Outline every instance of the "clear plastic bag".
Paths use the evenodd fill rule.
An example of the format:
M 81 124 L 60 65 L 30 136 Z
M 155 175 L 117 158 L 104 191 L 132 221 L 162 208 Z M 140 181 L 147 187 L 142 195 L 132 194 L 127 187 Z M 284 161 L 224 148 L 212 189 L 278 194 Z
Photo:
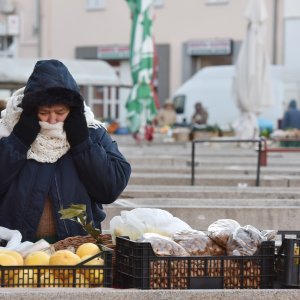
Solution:
M 228 239 L 235 230 L 240 227 L 240 225 L 237 221 L 230 219 L 219 219 L 211 224 L 208 228 L 208 236 L 213 240 L 219 245 L 224 248 L 226 248 Z
M 154 233 L 146 233 L 142 235 L 142 237 L 137 241 L 140 242 L 147 242 L 151 243 L 152 248 L 155 254 L 159 256 L 189 256 L 189 253 L 180 245 L 171 239 L 171 238 Z
M 264 238 L 261 234 L 261 233 L 258 229 L 251 225 L 245 225 L 247 226 L 237 228 L 228 239 L 227 244 L 226 250 L 228 255 L 245 256 L 249 255 L 250 256 L 254 255 L 258 250 Z
M 201 256 L 220 256 L 226 254 L 226 250 L 220 246 L 207 236 L 207 234 L 202 231 L 193 230 L 191 231 L 182 231 L 174 234 L 172 238 L 187 251 L 190 255 Z
M 262 237 L 263 235 L 264 240 L 269 241 L 274 241 L 276 240 L 276 236 L 278 232 L 277 230 L 262 230 L 261 233 Z

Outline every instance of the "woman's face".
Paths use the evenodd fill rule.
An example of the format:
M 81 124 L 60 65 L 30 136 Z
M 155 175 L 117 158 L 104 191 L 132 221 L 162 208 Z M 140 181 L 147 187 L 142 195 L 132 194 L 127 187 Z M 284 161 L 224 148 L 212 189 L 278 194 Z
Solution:
M 56 105 L 48 106 L 40 106 L 38 110 L 38 117 L 40 121 L 47 122 L 50 124 L 55 124 L 58 122 L 64 122 L 70 111 L 70 109 L 68 106 L 61 104 L 54 104 Z

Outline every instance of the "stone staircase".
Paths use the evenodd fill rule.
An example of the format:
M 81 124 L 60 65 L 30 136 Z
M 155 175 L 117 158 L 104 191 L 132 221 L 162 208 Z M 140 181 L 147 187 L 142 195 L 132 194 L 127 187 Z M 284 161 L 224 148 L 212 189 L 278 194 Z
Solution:
M 300 230 L 300 221 L 297 217 L 300 212 L 300 156 L 296 153 L 269 153 L 268 166 L 262 166 L 260 172 L 260 187 L 255 187 L 257 167 L 257 153 L 254 146 L 247 148 L 241 148 L 233 144 L 197 144 L 195 160 L 195 184 L 191 187 L 191 143 L 166 143 L 159 140 L 149 144 L 136 145 L 130 136 L 114 136 L 121 150 L 130 162 L 132 166 L 132 174 L 128 186 L 116 202 L 105 207 L 107 217 L 103 224 L 103 229 L 108 231 L 110 219 L 124 210 L 130 210 L 136 207 L 151 207 L 164 209 L 186 222 L 196 229 L 205 229 L 214 221 L 220 218 L 231 218 L 239 221 L 242 225 L 251 224 L 259 228 L 289 230 Z

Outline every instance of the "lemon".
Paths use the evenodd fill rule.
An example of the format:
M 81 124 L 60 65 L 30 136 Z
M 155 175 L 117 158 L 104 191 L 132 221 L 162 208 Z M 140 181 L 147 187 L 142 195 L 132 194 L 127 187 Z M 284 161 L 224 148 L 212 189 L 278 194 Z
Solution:
M 86 266 L 95 266 L 95 268 L 85 269 L 84 272 L 85 277 L 88 279 L 91 284 L 96 285 L 101 285 L 103 282 L 103 269 L 101 268 L 96 267 L 98 266 L 102 266 L 104 265 L 104 261 L 102 258 L 98 257 L 95 258 L 89 261 L 84 264 Z M 84 256 L 80 259 L 83 261 L 93 256 L 94 255 L 87 255 L 85 256 Z
M 28 254 L 25 259 L 24 264 L 29 266 L 30 265 L 49 265 L 50 255 L 43 251 L 35 251 Z
M 55 252 L 50 256 L 49 265 L 64 266 L 76 265 L 76 264 L 80 263 L 81 260 L 79 256 L 69 250 L 59 250 Z M 57 277 L 61 277 L 64 279 L 70 276 L 70 272 L 72 275 L 72 270 L 65 269 L 63 270 L 56 270 L 55 272 L 55 276 Z
M 8 254 L 2 253 L 0 255 L 0 265 L 5 266 L 17 266 L 18 264 L 17 260 L 12 256 Z
M 46 271 L 40 278 L 41 287 L 60 287 L 64 285 L 64 284 L 63 280 L 57 277 L 55 277 L 54 273 L 51 271 Z
M 79 263 L 80 263 L 81 259 L 80 258 L 77 254 L 75 254 L 69 250 L 59 250 L 55 252 L 50 256 L 49 263 L 51 265 L 75 265 Z
M 18 287 L 37 287 L 38 277 L 37 273 L 32 269 L 22 269 L 14 275 L 13 281 L 15 286 Z
M 75 280 L 76 282 L 75 286 L 78 287 L 84 288 L 85 287 L 89 287 L 89 280 L 85 278 L 83 274 L 77 272 L 74 279 L 73 275 L 70 275 L 67 280 L 64 281 L 64 286 L 67 287 L 73 287 L 73 284 Z
M 99 247 L 96 244 L 92 243 L 84 243 L 77 248 L 76 253 L 79 257 L 82 257 L 88 255 L 95 255 L 101 252 L 100 251 Z
M 95 266 L 104 265 L 104 260 L 102 258 L 98 257 L 95 258 L 85 263 L 84 265 L 88 265 Z M 86 255 L 82 257 L 81 256 L 81 261 L 87 260 L 88 259 L 94 255 Z
M 0 266 L 16 266 L 18 265 L 17 261 L 14 257 L 7 254 L 1 253 L 0 256 Z M 3 274 L 4 283 L 7 283 L 14 275 L 14 274 L 13 270 L 7 270 L 3 271 Z M 0 272 L 0 284 L 2 279 L 1 275 L 2 273 L 2 272 Z
M 15 258 L 17 262 L 18 265 L 23 265 L 24 262 L 23 259 L 22 255 L 18 252 L 13 250 L 5 249 L 0 249 L 0 254 L 7 254 Z

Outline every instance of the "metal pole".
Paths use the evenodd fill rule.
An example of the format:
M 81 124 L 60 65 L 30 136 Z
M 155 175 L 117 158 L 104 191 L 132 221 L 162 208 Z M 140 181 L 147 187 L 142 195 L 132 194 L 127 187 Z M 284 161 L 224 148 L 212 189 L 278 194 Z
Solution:
M 192 142 L 192 152 L 191 167 L 191 184 L 193 187 L 194 183 L 195 167 L 195 144 L 196 143 Z
M 260 141 L 258 143 L 258 155 L 257 170 L 256 182 L 256 186 L 260 186 L 260 174 L 261 158 L 262 145 L 262 141 L 260 138 Z
M 277 60 L 277 44 L 278 26 L 277 21 L 278 23 L 278 0 L 273 0 L 273 46 L 273 54 L 272 52 L 273 58 L 273 64 L 276 64 Z
M 42 57 L 42 36 L 41 13 L 41 2 L 40 0 L 36 0 L 36 27 L 37 33 L 38 45 L 37 54 L 39 58 Z
M 263 139 L 247 139 L 243 140 L 239 139 L 203 139 L 201 140 L 196 140 L 192 141 L 191 163 L 191 185 L 194 185 L 195 181 L 195 144 L 197 143 L 212 142 L 230 143 L 237 142 L 242 143 L 240 142 L 253 143 L 257 142 L 259 143 L 258 156 L 257 168 L 256 179 L 256 186 L 260 186 L 260 173 L 261 159 L 262 145 Z

